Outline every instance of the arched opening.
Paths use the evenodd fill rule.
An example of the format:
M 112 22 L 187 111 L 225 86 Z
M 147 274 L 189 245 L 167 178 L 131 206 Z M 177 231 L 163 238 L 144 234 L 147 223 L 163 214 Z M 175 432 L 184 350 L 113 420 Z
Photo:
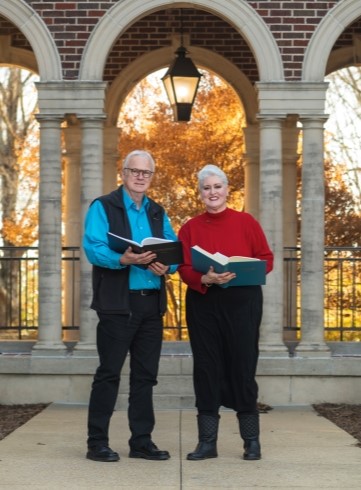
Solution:
M 328 341 L 361 341 L 360 332 L 354 327 L 361 324 L 360 303 L 358 299 L 360 269 L 355 257 L 351 257 L 352 247 L 360 247 L 361 207 L 361 196 L 360 163 L 361 155 L 359 137 L 361 129 L 361 71 L 360 66 L 348 66 L 327 74 L 326 81 L 330 83 L 326 96 L 326 111 L 329 115 L 325 128 L 325 230 L 326 259 L 325 266 L 325 281 L 328 287 L 325 303 L 325 334 Z
M 0 80 L 1 84 L 0 99 L 1 114 L 0 123 L 0 159 L 1 163 L 0 176 L 0 215 L 1 219 L 0 234 L 0 243 L 2 260 L 0 270 L 0 319 L 1 337 L 8 339 L 33 339 L 36 331 L 38 313 L 37 300 L 38 275 L 36 247 L 38 239 L 39 129 L 35 116 L 37 104 L 37 93 L 35 85 L 39 78 L 36 74 L 19 66 L 3 64 L 0 68 Z
M 200 69 L 203 75 L 193 110 L 190 122 L 184 123 L 174 123 L 171 109 L 162 85 L 161 79 L 165 70 L 160 70 L 152 73 L 138 83 L 125 99 L 119 114 L 118 123 L 120 130 L 117 175 L 121 175 L 121 162 L 129 152 L 135 149 L 144 149 L 151 152 L 156 162 L 156 173 L 148 195 L 159 202 L 164 206 L 176 232 L 187 219 L 203 211 L 203 206 L 199 199 L 196 174 L 206 163 L 213 163 L 221 167 L 227 174 L 230 182 L 229 206 L 238 210 L 244 209 L 244 181 L 244 161 L 245 143 L 242 129 L 246 123 L 245 112 L 241 101 L 232 87 L 214 73 L 204 69 Z M 187 340 L 187 334 L 184 313 L 184 288 L 177 273 L 169 277 L 167 284 L 168 298 L 168 311 L 165 317 L 165 340 Z

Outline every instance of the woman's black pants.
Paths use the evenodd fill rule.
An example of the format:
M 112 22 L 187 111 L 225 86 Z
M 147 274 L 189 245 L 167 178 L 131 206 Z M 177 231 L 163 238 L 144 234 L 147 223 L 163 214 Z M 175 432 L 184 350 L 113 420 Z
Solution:
M 211 286 L 204 295 L 188 288 L 186 296 L 186 315 L 194 363 L 193 380 L 198 412 L 217 415 L 221 405 L 238 411 L 252 413 L 257 412 L 258 386 L 255 379 L 259 350 L 258 344 L 263 302 L 261 286 L 223 288 L 216 286 Z

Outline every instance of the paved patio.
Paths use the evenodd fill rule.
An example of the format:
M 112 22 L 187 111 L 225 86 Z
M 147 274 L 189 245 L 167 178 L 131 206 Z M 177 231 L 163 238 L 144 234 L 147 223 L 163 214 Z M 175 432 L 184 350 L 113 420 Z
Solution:
M 178 490 L 213 489 L 303 489 L 361 489 L 361 449 L 355 445 L 357 441 L 351 436 L 314 412 L 311 407 L 276 407 L 266 414 L 261 414 L 261 437 L 263 460 L 248 462 L 241 460 L 242 449 L 235 414 L 229 411 L 222 411 L 219 431 L 218 458 L 199 462 L 187 461 L 184 456 L 196 446 L 196 412 L 192 410 L 169 410 L 156 412 L 157 423 L 153 439 L 159 447 L 171 451 L 171 460 L 159 462 L 133 459 L 128 458 L 127 440 L 129 436 L 126 411 L 116 411 L 113 417 L 111 427 L 111 447 L 120 453 L 122 459 L 116 463 L 98 463 L 85 459 L 86 417 L 87 410 L 85 405 L 53 404 L 0 442 L 0 488 L 45 490 L 112 489 L 124 490 L 137 489 Z

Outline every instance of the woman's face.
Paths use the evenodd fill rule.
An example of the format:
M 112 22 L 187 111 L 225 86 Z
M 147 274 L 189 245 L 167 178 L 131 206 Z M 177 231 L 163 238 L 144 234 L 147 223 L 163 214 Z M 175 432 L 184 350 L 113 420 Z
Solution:
M 210 176 L 203 180 L 200 190 L 201 198 L 205 205 L 208 212 L 213 213 L 217 213 L 222 211 L 226 209 L 227 204 L 226 202 L 228 194 L 228 186 L 217 176 Z

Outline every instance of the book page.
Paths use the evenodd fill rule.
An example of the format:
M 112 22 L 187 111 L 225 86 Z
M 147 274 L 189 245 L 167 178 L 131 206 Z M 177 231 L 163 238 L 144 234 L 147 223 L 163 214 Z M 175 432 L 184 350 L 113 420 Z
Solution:
M 229 257 L 219 252 L 217 252 L 212 256 L 214 260 L 215 260 L 222 265 L 226 265 L 229 261 Z
M 217 252 L 213 254 L 207 251 L 196 245 L 196 246 L 191 247 L 195 250 L 203 254 L 204 256 L 209 258 L 215 261 L 224 266 L 231 262 L 238 262 L 255 261 L 259 261 L 259 259 L 243 256 L 233 256 L 229 257 L 225 255 L 220 252 Z
M 249 257 L 243 256 L 232 256 L 231 258 L 230 256 L 228 262 L 234 262 L 251 261 L 258 261 L 261 259 Z
M 144 239 L 143 239 L 141 243 L 141 246 L 156 244 L 159 244 L 172 242 L 172 240 L 167 239 L 163 239 L 155 237 L 149 237 Z
M 131 245 L 134 245 L 140 247 L 147 245 L 157 244 L 166 243 L 172 242 L 172 240 L 164 239 L 153 237 L 148 237 L 142 240 L 141 244 L 137 242 L 128 238 L 122 237 L 110 232 L 108 232 L 108 234 L 120 239 L 123 240 Z
M 219 252 L 218 252 L 214 254 L 214 259 L 224 265 L 230 262 L 236 262 L 249 261 L 260 260 L 255 258 L 243 256 L 234 256 L 228 257 L 225 255 Z

